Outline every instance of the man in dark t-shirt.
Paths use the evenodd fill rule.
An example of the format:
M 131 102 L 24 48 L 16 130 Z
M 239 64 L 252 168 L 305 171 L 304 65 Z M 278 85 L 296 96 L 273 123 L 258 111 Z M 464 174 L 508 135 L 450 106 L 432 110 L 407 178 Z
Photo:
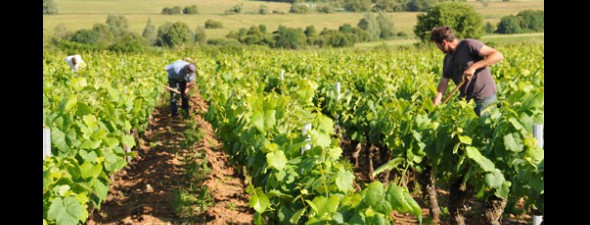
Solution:
M 497 50 L 485 45 L 480 41 L 473 39 L 468 39 L 460 40 L 456 38 L 451 28 L 444 26 L 434 28 L 431 33 L 430 38 L 442 52 L 446 54 L 444 58 L 443 70 L 443 74 L 437 88 L 437 94 L 433 101 L 435 106 L 440 104 L 443 95 L 447 89 L 449 78 L 457 85 L 464 79 L 464 83 L 459 89 L 460 92 L 459 97 L 464 98 L 468 101 L 472 99 L 476 102 L 476 106 L 474 110 L 479 117 L 481 115 L 482 110 L 496 101 L 496 96 L 497 90 L 489 68 L 492 65 L 503 59 L 503 55 Z

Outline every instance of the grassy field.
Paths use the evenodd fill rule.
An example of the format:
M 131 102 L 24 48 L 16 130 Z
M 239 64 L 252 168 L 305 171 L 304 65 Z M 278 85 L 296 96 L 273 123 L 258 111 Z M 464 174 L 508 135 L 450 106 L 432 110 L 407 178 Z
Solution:
M 480 40 L 488 45 L 493 47 L 497 45 L 511 45 L 534 44 L 544 44 L 544 33 L 527 33 L 525 34 L 519 34 L 497 35 L 489 35 L 483 36 Z M 380 41 L 376 42 L 360 43 L 356 43 L 353 47 L 363 50 L 373 49 L 385 46 L 389 47 L 396 46 L 409 45 L 413 45 L 419 41 L 415 39 L 397 39 L 399 40 Z
M 304 28 L 309 25 L 314 25 L 319 32 L 324 28 L 336 29 L 345 22 L 355 26 L 365 13 L 356 13 L 340 12 L 329 14 L 312 13 L 308 14 L 288 14 L 290 4 L 259 1 L 229 0 L 195 0 L 191 1 L 181 0 L 55 0 L 59 10 L 59 15 L 43 15 L 43 34 L 48 36 L 53 34 L 55 26 L 62 24 L 70 31 L 81 29 L 90 29 L 95 23 L 105 23 L 109 13 L 124 15 L 129 22 L 129 30 L 141 34 L 149 18 L 157 27 L 167 21 L 172 22 L 181 21 L 187 23 L 193 29 L 199 26 L 204 26 L 205 21 L 209 19 L 220 21 L 225 25 L 223 29 L 207 29 L 206 34 L 208 39 L 225 37 L 232 30 L 237 30 L 243 27 L 247 28 L 254 25 L 265 24 L 268 31 L 275 31 L 279 25 Z M 468 1 L 487 21 L 497 24 L 502 16 L 513 15 L 525 9 L 544 10 L 544 0 L 521 0 L 508 2 L 496 1 L 488 1 L 484 2 Z M 410 38 L 414 38 L 413 28 L 417 20 L 415 16 L 421 13 L 389 13 L 394 20 L 396 32 L 402 31 L 408 34 Z M 187 6 L 194 4 L 198 6 L 199 14 L 195 15 L 162 15 L 161 12 L 164 7 Z M 287 14 L 269 14 L 265 15 L 255 14 L 260 5 L 266 5 L 270 11 L 277 10 Z M 225 11 L 238 4 L 243 4 L 243 13 L 235 15 L 224 15 Z M 399 42 L 407 42 L 412 40 L 395 40 Z

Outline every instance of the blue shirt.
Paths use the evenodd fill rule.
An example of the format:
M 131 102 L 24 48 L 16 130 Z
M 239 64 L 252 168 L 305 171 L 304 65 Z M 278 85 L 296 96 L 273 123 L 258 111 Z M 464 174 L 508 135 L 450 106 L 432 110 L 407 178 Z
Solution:
M 174 62 L 174 63 L 166 65 L 165 68 L 168 74 L 168 79 L 173 79 L 179 82 L 185 82 L 183 81 L 189 82 L 193 81 L 195 78 L 194 74 L 187 74 L 185 70 L 185 66 L 189 64 L 189 63 L 182 60 L 178 60 Z

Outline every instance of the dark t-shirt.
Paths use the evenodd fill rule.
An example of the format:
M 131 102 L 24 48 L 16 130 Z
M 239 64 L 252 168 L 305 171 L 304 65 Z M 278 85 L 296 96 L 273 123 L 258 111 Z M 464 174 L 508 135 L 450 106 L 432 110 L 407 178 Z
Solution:
M 463 39 L 465 40 L 460 40 L 454 53 L 449 52 L 445 55 L 443 67 L 443 78 L 452 79 L 457 86 L 461 82 L 463 73 L 466 69 L 474 63 L 484 59 L 484 58 L 479 55 L 479 50 L 485 45 L 481 42 L 473 39 Z M 468 101 L 472 98 L 480 100 L 496 94 L 497 90 L 489 68 L 490 67 L 486 66 L 475 71 L 475 75 L 460 88 L 460 97 L 466 97 Z

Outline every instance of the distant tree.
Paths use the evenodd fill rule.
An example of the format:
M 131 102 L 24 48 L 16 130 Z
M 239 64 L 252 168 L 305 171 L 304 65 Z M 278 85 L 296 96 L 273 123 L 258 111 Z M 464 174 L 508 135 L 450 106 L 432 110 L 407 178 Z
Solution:
M 186 14 L 198 14 L 198 7 L 195 5 L 190 5 L 192 6 L 188 6 L 183 9 L 183 13 Z
M 54 39 L 59 40 L 67 39 L 70 34 L 70 33 L 64 23 L 58 23 L 54 28 L 54 30 L 53 35 Z
M 206 35 L 204 27 L 198 26 L 195 31 L 194 41 L 197 43 L 203 44 L 206 43 Z
M 520 18 L 520 27 L 529 31 L 538 32 L 543 32 L 544 30 L 544 11 L 538 10 L 525 10 L 520 12 L 516 15 L 516 16 Z
M 54 0 L 43 0 L 43 14 L 58 14 L 58 9 L 57 5 Z
M 151 19 L 150 17 L 147 22 L 146 26 L 143 31 L 142 36 L 142 37 L 147 38 L 145 39 L 149 41 L 148 42 L 152 43 L 156 40 L 157 36 L 157 30 L 156 26 L 152 24 Z
M 307 44 L 309 45 L 313 45 L 317 43 L 318 38 L 318 34 L 314 26 L 313 25 L 309 25 L 305 28 L 304 33 L 307 38 Z
M 314 26 L 313 25 L 309 25 L 305 28 L 304 33 L 307 36 L 305 37 L 310 37 L 318 35 L 317 34 L 317 32 Z
M 259 24 L 259 29 L 261 33 L 266 33 L 267 32 L 267 28 L 266 25 L 262 24 Z
M 167 22 L 159 27 L 158 32 L 158 36 L 157 45 L 162 46 L 173 47 L 193 42 L 193 37 L 191 31 L 187 24 L 183 22 L 179 22 L 173 23 Z
M 306 4 L 292 4 L 292 5 L 289 12 L 299 14 L 305 14 L 309 13 L 310 9 Z
M 225 11 L 225 14 L 237 14 L 241 13 L 243 8 L 243 4 L 241 3 L 237 5 L 235 5 L 231 8 Z
M 329 46 L 334 47 L 344 47 L 351 46 L 355 43 L 352 39 L 352 35 L 351 33 L 347 34 L 337 30 L 323 29 L 319 36 L 320 40 L 320 46 L 325 47 Z M 344 27 L 348 27 L 353 28 L 349 26 L 344 25 Z M 345 31 L 348 28 L 344 28 Z
M 382 11 L 380 11 L 377 16 L 376 19 L 378 23 L 380 30 L 380 38 L 385 39 L 391 39 L 395 36 L 394 29 L 394 24 L 393 19 L 389 16 L 388 16 Z
M 223 23 L 221 21 L 217 21 L 209 19 L 209 20 L 206 21 L 204 25 L 206 29 L 214 29 L 223 28 Z
M 277 35 L 275 37 L 275 46 L 273 47 L 291 49 L 296 49 L 300 48 L 305 45 L 306 41 L 306 37 L 302 29 L 298 28 L 290 28 L 280 25 L 277 31 Z
M 267 44 L 270 37 L 267 37 L 265 33 L 260 31 L 260 26 L 251 26 L 246 33 L 246 35 L 243 39 L 243 43 L 245 43 L 249 45 L 262 45 Z
M 371 41 L 372 38 L 370 33 L 369 32 L 358 27 L 354 27 L 353 29 L 353 33 L 355 37 L 355 39 L 354 37 L 355 42 L 366 42 Z
M 368 32 L 371 36 L 371 40 L 378 40 L 381 32 L 379 25 L 375 17 L 372 13 L 368 13 L 364 15 L 364 17 L 358 22 L 357 26 L 362 29 Z
M 457 38 L 480 38 L 483 32 L 483 19 L 481 15 L 476 12 L 472 6 L 465 3 L 455 2 L 444 2 L 433 7 L 425 14 L 417 15 L 418 20 L 416 25 L 414 28 L 414 32 L 419 39 L 423 42 L 429 41 L 430 34 L 433 28 L 439 26 L 448 26 L 452 28 Z
M 259 10 L 258 8 L 258 13 L 261 14 L 269 14 L 270 12 L 268 8 L 268 6 L 264 5 L 260 5 Z
M 127 32 L 128 30 L 129 25 L 127 20 L 123 15 L 119 15 L 109 14 L 107 18 L 107 19 L 106 23 L 113 34 L 117 37 L 117 36 L 121 36 L 122 34 Z
M 98 35 L 98 38 L 95 44 L 105 47 L 112 44 L 113 43 L 120 37 L 122 37 L 125 32 L 124 31 L 117 34 L 113 33 L 113 29 L 110 27 L 103 23 L 97 23 L 93 25 L 92 30 L 94 32 Z
M 85 29 L 80 29 L 74 33 L 71 39 L 71 41 L 80 43 L 85 44 L 94 44 L 98 42 L 99 38 L 99 34 L 91 30 Z
M 359 12 L 365 12 L 370 10 L 372 6 L 372 4 L 371 0 L 345 0 L 344 3 L 344 8 L 346 11 Z
M 247 29 L 245 28 L 240 28 L 237 32 L 233 30 L 228 33 L 229 34 L 225 36 L 230 39 L 235 39 L 241 42 L 243 42 L 245 37 L 247 34 Z
M 161 46 L 165 46 L 163 38 L 164 34 L 168 33 L 169 30 L 172 25 L 172 23 L 170 22 L 165 22 L 165 23 L 159 26 L 158 29 L 156 43 L 156 45 Z
M 406 5 L 406 11 L 417 12 L 422 12 L 426 11 L 430 8 L 434 6 L 438 1 L 439 0 L 409 0 Z
M 485 31 L 485 33 L 490 34 L 494 33 L 495 29 L 496 31 L 496 26 L 493 24 L 489 22 L 488 21 L 485 25 L 484 29 Z
M 498 25 L 497 28 L 496 32 L 502 34 L 510 34 L 521 33 L 520 20 L 518 17 L 512 15 L 510 16 L 506 16 L 501 18 L 501 20 Z
M 344 0 L 326 0 L 327 4 L 328 4 L 335 8 L 343 8 L 344 4 Z
M 145 38 L 141 37 L 135 33 L 128 32 L 128 33 L 123 34 L 117 41 L 110 46 L 109 45 L 108 50 L 116 52 L 128 52 L 139 53 L 144 51 L 148 44 L 147 40 Z
M 338 31 L 339 31 L 343 33 L 347 33 L 352 34 L 353 30 L 353 28 L 350 24 L 346 23 L 340 26 Z
M 325 13 L 333 13 L 333 6 L 332 6 L 328 4 L 324 4 L 322 5 L 318 5 L 316 9 L 318 12 Z
M 176 15 L 181 14 L 182 10 L 183 9 L 179 6 L 174 6 L 176 7 L 168 8 L 170 7 L 166 7 L 162 10 L 162 14 L 167 15 Z
M 372 9 L 373 12 L 383 11 L 388 12 L 394 12 L 405 11 L 405 4 L 401 2 L 398 0 L 377 0 L 374 5 Z

